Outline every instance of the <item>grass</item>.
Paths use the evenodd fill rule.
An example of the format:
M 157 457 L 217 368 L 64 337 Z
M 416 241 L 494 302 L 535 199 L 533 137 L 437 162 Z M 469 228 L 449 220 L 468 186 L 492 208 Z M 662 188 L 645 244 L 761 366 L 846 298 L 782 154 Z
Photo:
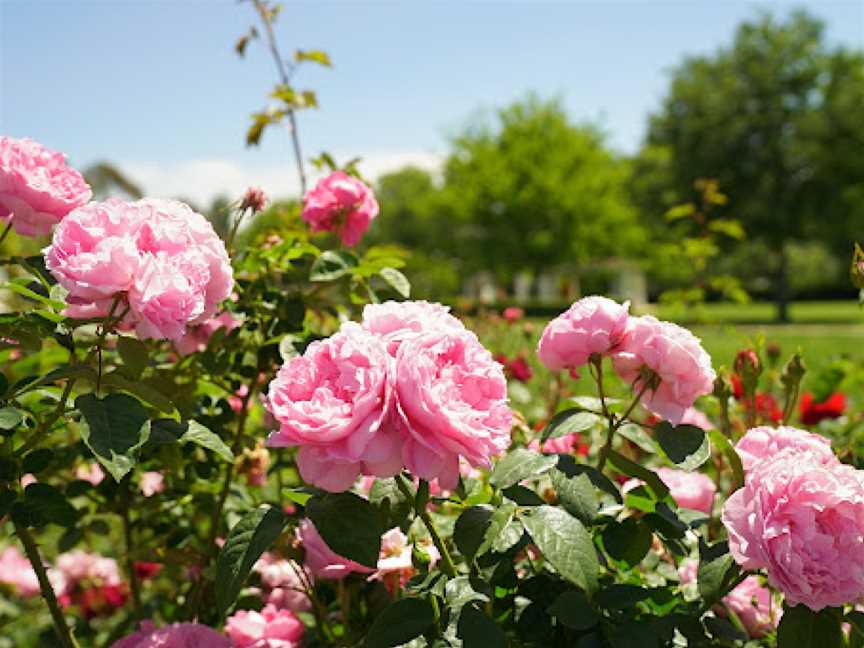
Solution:
M 766 302 L 754 302 L 744 305 L 725 303 L 707 304 L 699 308 L 698 312 L 688 313 L 675 306 L 662 305 L 650 308 L 658 317 L 681 323 L 692 323 L 698 321 L 719 324 L 760 324 L 773 325 L 776 317 L 776 308 L 774 304 Z M 790 318 L 792 324 L 855 324 L 864 325 L 864 311 L 854 300 L 840 301 L 796 302 L 790 305 Z

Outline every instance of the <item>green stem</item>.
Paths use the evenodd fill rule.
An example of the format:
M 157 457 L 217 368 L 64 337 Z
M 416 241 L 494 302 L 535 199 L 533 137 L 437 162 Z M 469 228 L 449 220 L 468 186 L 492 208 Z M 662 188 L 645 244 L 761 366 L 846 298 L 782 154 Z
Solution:
M 78 645 L 70 631 L 53 589 L 49 580 L 35 540 L 26 527 L 15 523 L 15 530 L 23 545 L 29 561 L 37 576 L 42 596 L 49 608 L 56 632 L 63 648 L 78 648 Z
M 624 413 L 616 420 L 614 415 L 609 412 L 609 424 L 606 441 L 600 452 L 597 469 L 601 472 L 605 466 L 608 455 L 612 448 L 615 433 L 628 419 L 630 415 L 641 400 L 645 393 L 651 386 L 651 381 L 646 380 Z M 602 373 L 599 373 L 598 388 L 601 395 L 601 400 L 603 404 L 604 410 L 606 410 L 605 403 L 602 396 Z
M 123 524 L 125 547 L 125 558 L 133 604 L 133 617 L 137 618 L 141 609 L 141 603 L 140 584 L 136 573 L 132 556 L 132 550 L 134 545 L 130 513 L 131 506 L 130 497 L 129 479 L 128 477 L 123 480 L 123 500 L 120 512 Z
M 67 381 L 58 403 L 52 413 L 40 423 L 35 432 L 29 438 L 15 453 L 21 456 L 39 444 L 50 431 L 52 426 L 66 411 L 66 405 L 73 388 L 76 378 L 70 378 Z
M 0 245 L 4 242 L 12 227 L 12 218 L 10 217 L 5 226 L 0 234 Z
M 433 520 L 425 508 L 417 506 L 415 496 L 408 485 L 404 476 L 400 474 L 395 479 L 397 486 L 404 496 L 410 501 L 414 503 L 415 515 L 421 519 L 430 535 L 435 546 L 441 557 L 441 568 L 448 577 L 455 577 L 457 573 L 456 569 L 445 543 L 443 541 L 438 533 Z M 421 480 L 421 484 L 425 481 L 426 480 Z

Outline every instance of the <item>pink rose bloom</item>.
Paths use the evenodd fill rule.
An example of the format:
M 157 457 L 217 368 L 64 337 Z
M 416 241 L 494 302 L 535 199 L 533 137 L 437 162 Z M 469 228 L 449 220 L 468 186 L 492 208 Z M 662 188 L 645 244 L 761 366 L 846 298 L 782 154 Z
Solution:
M 653 413 L 675 424 L 680 424 L 685 413 L 699 396 L 710 393 L 716 376 L 709 356 L 702 347 L 699 339 L 686 329 L 669 322 L 662 322 L 650 316 L 629 318 L 626 332 L 620 347 L 613 355 L 613 366 L 622 380 L 631 384 L 636 390 L 641 389 L 641 371 L 643 367 L 652 370 L 660 380 L 655 389 L 649 389 L 643 397 L 643 405 Z
M 233 284 L 233 274 L 224 245 L 206 219 L 182 203 L 168 200 L 146 199 L 130 203 L 115 198 L 101 203 L 91 203 L 74 211 L 56 228 L 51 246 L 45 249 L 46 265 L 61 285 L 68 290 L 66 315 L 78 318 L 105 317 L 116 297 L 121 299 L 115 315 L 128 309 L 123 328 L 134 328 L 140 337 L 179 340 L 185 335 L 187 327 L 204 323 L 214 315 L 220 302 L 230 295 Z
M 307 192 L 303 199 L 302 219 L 308 223 L 312 232 L 328 231 L 338 234 L 344 246 L 353 246 L 358 243 L 374 218 L 378 215 L 379 207 L 371 189 L 359 180 L 341 171 L 336 171 L 319 181 L 315 187 Z
M 374 570 L 342 557 L 331 550 L 320 535 L 311 520 L 304 518 L 300 523 L 297 533 L 305 552 L 305 567 L 316 578 L 331 580 L 340 580 L 352 573 L 368 574 L 373 572 Z
M 144 471 L 141 476 L 140 487 L 142 494 L 146 497 L 150 497 L 156 494 L 163 492 L 165 488 L 164 483 L 164 475 L 157 471 Z
M 437 479 L 441 489 L 453 489 L 458 485 L 460 457 L 464 457 L 471 466 L 489 465 L 491 457 L 501 454 L 509 447 L 512 416 L 507 400 L 507 384 L 502 368 L 472 333 L 466 330 L 440 330 L 427 333 L 402 343 L 395 360 L 395 382 L 397 405 L 394 422 L 403 435 L 402 457 L 405 465 L 415 476 L 428 480 Z
M 200 648 L 204 646 L 208 648 L 236 648 L 229 638 L 206 626 L 194 623 L 177 623 L 156 629 L 151 621 L 145 621 L 141 623 L 138 631 L 112 644 L 112 648 Z
M 299 574 L 300 568 L 295 562 L 276 557 L 266 551 L 256 563 L 253 568 L 259 575 L 262 583 L 266 589 L 264 598 L 266 603 L 281 609 L 286 609 L 296 612 L 309 610 L 311 606 L 303 580 Z
M 380 556 L 377 565 L 377 571 L 371 576 L 370 580 L 376 579 L 386 581 L 388 576 L 397 575 L 400 585 L 404 585 L 415 573 L 412 557 L 412 546 L 407 537 L 397 526 L 382 535 Z M 430 556 L 432 566 L 440 559 L 440 555 L 435 547 L 430 542 L 421 548 Z
M 26 236 L 36 236 L 48 234 L 52 226 L 59 222 L 72 210 L 87 203 L 93 193 L 79 172 L 68 166 L 62 154 L 51 150 L 30 139 L 17 139 L 0 135 L 0 220 L 7 221 L 11 220 L 16 233 Z
M 524 317 L 524 311 L 521 307 L 511 306 L 504 309 L 502 314 L 505 320 L 510 323 L 516 322 Z
M 831 443 L 829 439 L 820 435 L 796 428 L 787 426 L 782 426 L 775 428 L 767 426 L 760 426 L 750 429 L 737 443 L 735 448 L 739 455 L 745 470 L 749 470 L 764 459 L 772 457 L 784 449 L 792 448 L 798 451 L 810 453 L 816 456 L 820 462 L 829 464 L 838 462 L 831 448 Z
M 664 467 L 657 469 L 658 476 L 669 489 L 673 498 L 679 506 L 704 512 L 709 515 L 712 513 L 714 497 L 717 489 L 713 480 L 705 474 L 697 472 L 688 472 Z
M 678 566 L 677 570 L 680 582 L 683 586 L 697 581 L 698 567 L 698 560 L 690 558 L 686 558 Z
M 74 550 L 59 555 L 55 563 L 56 569 L 60 572 L 70 588 L 83 581 L 87 581 L 91 586 L 118 586 L 122 584 L 118 564 L 114 559 L 80 550 Z
M 297 462 L 303 480 L 326 490 L 337 492 L 349 489 L 360 473 L 388 477 L 397 474 L 402 468 L 398 435 L 390 427 L 383 425 L 389 408 L 390 392 L 387 376 L 388 357 L 380 341 L 353 322 L 347 322 L 330 338 L 310 344 L 305 353 L 286 362 L 269 386 L 267 407 L 281 428 L 269 434 L 267 444 L 272 447 L 300 446 Z
M 0 554 L 0 583 L 10 585 L 20 597 L 26 598 L 38 595 L 40 591 L 39 583 L 36 574 L 27 558 L 14 546 L 7 546 Z
M 825 464 L 814 454 L 787 448 L 757 463 L 747 472 L 744 487 L 733 493 L 724 505 L 722 519 L 729 536 L 730 553 L 745 570 L 766 569 L 770 586 L 782 591 L 790 605 L 803 604 L 816 611 L 828 606 L 839 606 L 859 599 L 864 591 L 864 487 L 860 471 L 842 464 Z
M 97 486 L 106 477 L 99 463 L 93 462 L 91 463 L 79 465 L 76 469 L 75 475 L 76 479 L 88 482 L 94 486 Z
M 580 433 L 575 433 L 549 439 L 541 444 L 539 439 L 532 440 L 528 445 L 529 449 L 547 454 L 570 454 L 575 448 L 579 449 L 582 444 L 582 437 Z
M 189 327 L 184 335 L 179 339 L 175 341 L 175 347 L 181 356 L 185 356 L 189 354 L 206 350 L 209 339 L 216 331 L 224 328 L 228 333 L 241 325 L 242 321 L 227 310 L 223 312 L 198 325 Z
M 251 610 L 239 611 L 227 619 L 224 630 L 234 643 L 234 648 L 294 648 L 299 645 L 305 629 L 301 621 L 290 611 L 284 609 L 280 610 L 271 605 L 267 605 L 259 612 Z
M 38 482 L 38 481 L 34 474 L 30 473 L 25 473 L 27 474 L 22 475 L 20 480 L 20 484 L 23 490 L 25 488 L 30 484 Z
M 577 301 L 565 312 L 547 324 L 538 346 L 538 356 L 542 364 L 551 370 L 574 369 L 586 364 L 592 354 L 607 354 L 617 349 L 623 341 L 629 316 L 627 303 L 621 305 L 607 298 L 599 296 L 588 296 Z
M 460 320 L 450 314 L 449 307 L 425 301 L 408 301 L 402 302 L 388 301 L 380 304 L 369 304 L 364 307 L 362 318 L 363 328 L 381 338 L 389 354 L 395 358 L 402 343 L 423 333 L 431 331 L 464 331 L 465 327 Z
M 228 403 L 230 407 L 235 414 L 239 414 L 243 407 L 243 399 L 248 395 L 249 391 L 248 385 L 244 384 L 237 389 L 235 393 L 227 398 Z
M 761 584 L 760 578 L 754 576 L 749 576 L 721 600 L 739 618 L 749 634 L 751 638 L 758 638 L 776 629 L 782 615 L 782 606 L 775 601 L 772 602 L 772 591 Z
M 714 429 L 714 425 L 703 412 L 693 407 L 691 407 L 686 409 L 681 419 L 680 424 L 684 424 L 693 425 L 703 430 L 709 430 Z

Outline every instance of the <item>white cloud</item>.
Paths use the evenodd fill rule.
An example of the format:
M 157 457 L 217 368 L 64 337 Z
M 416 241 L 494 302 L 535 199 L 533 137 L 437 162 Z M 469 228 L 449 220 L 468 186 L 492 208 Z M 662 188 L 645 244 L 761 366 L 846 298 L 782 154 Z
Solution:
M 149 161 L 121 161 L 117 165 L 130 179 L 143 187 L 146 195 L 156 197 L 185 197 L 203 208 L 217 195 L 226 195 L 232 198 L 239 198 L 248 186 L 259 186 L 272 198 L 285 198 L 299 195 L 299 185 L 294 164 L 290 159 L 278 164 L 252 166 L 229 159 L 216 159 L 191 160 L 168 164 Z M 363 155 L 359 167 L 363 176 L 373 181 L 385 174 L 407 165 L 413 165 L 437 174 L 441 167 L 444 156 L 438 153 L 421 151 L 398 151 L 394 152 L 375 152 Z M 319 177 L 314 169 L 308 168 L 310 183 Z M 338 155 L 337 161 L 347 160 L 350 156 Z

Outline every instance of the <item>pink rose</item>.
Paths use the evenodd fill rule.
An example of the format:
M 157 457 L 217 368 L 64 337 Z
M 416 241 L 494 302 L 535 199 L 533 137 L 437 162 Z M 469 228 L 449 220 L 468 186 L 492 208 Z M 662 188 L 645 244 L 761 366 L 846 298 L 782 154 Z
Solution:
M 75 475 L 78 480 L 86 481 L 96 487 L 106 477 L 99 463 L 94 462 L 87 464 L 83 464 L 77 467 Z
M 512 416 L 507 400 L 507 385 L 502 368 L 472 333 L 466 330 L 435 330 L 405 341 L 399 348 L 394 368 L 397 403 L 397 409 L 393 420 L 403 436 L 402 456 L 405 465 L 414 475 L 427 480 L 437 479 L 441 489 L 452 489 L 457 485 L 459 476 L 459 457 L 464 457 L 472 466 L 489 465 L 491 457 L 502 453 L 509 447 Z
M 145 621 L 141 623 L 138 631 L 113 643 L 111 648 L 200 648 L 204 645 L 208 648 L 235 648 L 230 639 L 208 627 L 197 623 L 177 623 L 156 629 L 151 621 Z
M 410 301 L 402 302 L 388 301 L 383 303 L 366 305 L 363 310 L 362 325 L 364 329 L 380 337 L 390 355 L 395 358 L 399 348 L 404 341 L 414 338 L 423 333 L 431 331 L 464 331 L 465 327 L 460 320 L 449 313 L 450 308 L 440 304 L 423 301 Z
M 11 586 L 17 595 L 23 598 L 35 596 L 40 593 L 40 587 L 36 574 L 27 558 L 14 546 L 7 546 L 0 554 L 0 583 Z
M 229 297 L 233 283 L 232 271 L 225 247 L 205 218 L 178 201 L 146 199 L 130 203 L 115 198 L 101 203 L 91 203 L 74 211 L 56 227 L 51 246 L 45 249 L 46 265 L 61 285 L 68 290 L 66 315 L 78 318 L 104 317 L 115 300 L 120 299 L 115 316 L 126 310 L 123 328 L 134 328 L 140 337 L 179 340 L 185 335 L 187 327 L 203 323 L 212 317 L 221 301 Z
M 389 583 L 388 577 L 395 576 L 398 583 L 403 586 L 415 573 L 412 556 L 413 551 L 412 544 L 408 542 L 407 536 L 397 527 L 383 533 L 381 540 L 381 549 L 376 571 L 369 580 L 382 580 Z M 431 542 L 427 542 L 422 548 L 429 556 L 433 566 L 440 558 L 440 554 Z
M 861 472 L 843 464 L 825 464 L 817 454 L 787 448 L 753 465 L 746 475 L 745 486 L 731 495 L 723 509 L 722 520 L 728 532 L 730 551 L 736 561 L 746 570 L 763 569 L 767 571 L 769 584 L 783 592 L 789 605 L 803 604 L 816 611 L 828 606 L 839 606 L 859 599 L 864 591 L 864 489 Z
M 271 447 L 300 446 L 297 461 L 299 470 L 304 480 L 321 488 L 335 492 L 347 490 L 361 473 L 383 477 L 394 476 L 402 467 L 398 437 L 393 429 L 383 424 L 389 408 L 390 392 L 387 376 L 388 357 L 380 341 L 353 322 L 347 322 L 330 338 L 310 344 L 305 353 L 286 362 L 269 386 L 267 407 L 281 427 L 269 435 L 267 443 Z
M 547 324 L 538 346 L 538 358 L 549 370 L 574 369 L 587 363 L 592 354 L 607 354 L 617 349 L 623 341 L 628 320 L 628 304 L 621 305 L 607 298 L 599 296 L 590 296 L 578 300 L 565 312 Z
M 307 192 L 303 201 L 302 219 L 308 223 L 312 232 L 324 231 L 338 233 L 344 246 L 353 246 L 358 243 L 374 218 L 378 215 L 379 207 L 372 190 L 359 180 L 341 171 L 335 171 L 317 183 L 315 187 Z
M 52 226 L 61 221 L 70 211 L 87 203 L 93 193 L 79 172 L 68 166 L 62 154 L 51 150 L 30 139 L 17 139 L 0 135 L 0 220 L 7 221 L 11 220 L 16 233 L 26 236 L 38 236 L 48 234 Z
M 826 437 L 793 427 L 785 426 L 774 428 L 766 426 L 760 426 L 750 429 L 737 443 L 735 448 L 739 455 L 745 470 L 749 470 L 764 459 L 772 457 L 785 448 L 792 448 L 802 452 L 813 453 L 823 464 L 838 463 L 831 447 L 831 442 Z
M 165 488 L 164 483 L 164 476 L 162 473 L 155 471 L 144 471 L 141 476 L 140 487 L 142 494 L 146 497 L 150 497 L 156 494 L 163 492 Z
M 687 424 L 696 426 L 703 430 L 709 430 L 714 429 L 714 425 L 703 412 L 690 406 L 683 414 L 681 419 L 680 424 Z
M 712 391 L 715 375 L 709 356 L 702 347 L 699 339 L 689 331 L 670 322 L 662 322 L 650 316 L 629 318 L 624 338 L 619 348 L 613 355 L 613 366 L 620 377 L 638 390 L 642 388 L 642 369 L 647 368 L 655 373 L 660 383 L 648 389 L 642 400 L 647 409 L 675 424 L 680 423 L 687 409 L 691 407 L 697 398 Z
M 721 600 L 739 618 L 749 634 L 751 638 L 758 638 L 776 629 L 782 615 L 782 606 L 772 599 L 772 591 L 761 584 L 760 578 L 754 576 L 749 576 Z
M 70 589 L 84 581 L 93 586 L 118 586 L 122 584 L 118 565 L 115 559 L 79 550 L 75 550 L 58 555 L 55 563 L 56 569 L 61 573 Z
M 267 604 L 271 604 L 280 609 L 286 609 L 296 612 L 306 611 L 310 609 L 311 603 L 307 595 L 304 580 L 301 576 L 301 569 L 295 562 L 276 557 L 266 551 L 256 563 L 253 568 L 260 576 L 262 584 L 266 589 L 264 598 Z
M 505 308 L 502 313 L 505 320 L 510 323 L 516 322 L 524 317 L 524 311 L 522 308 L 515 306 L 511 306 Z
M 175 341 L 175 347 L 181 356 L 185 356 L 189 354 L 206 350 L 209 339 L 218 329 L 225 329 L 226 333 L 233 330 L 242 324 L 242 320 L 227 311 L 223 312 L 198 325 L 189 327 L 183 337 Z
M 290 611 L 284 609 L 280 610 L 271 605 L 267 605 L 259 612 L 252 610 L 243 610 L 237 612 L 226 620 L 225 631 L 234 644 L 234 648 L 294 648 L 299 645 L 305 629 L 301 621 Z
M 657 470 L 658 476 L 669 489 L 673 498 L 679 506 L 704 512 L 710 516 L 712 512 L 714 497 L 717 489 L 713 480 L 705 474 L 697 472 L 689 472 L 662 467 Z
M 305 553 L 305 567 L 314 577 L 331 580 L 340 580 L 352 573 L 368 574 L 373 572 L 374 570 L 342 557 L 332 551 L 318 532 L 311 520 L 303 518 L 298 528 L 298 536 L 302 543 Z

